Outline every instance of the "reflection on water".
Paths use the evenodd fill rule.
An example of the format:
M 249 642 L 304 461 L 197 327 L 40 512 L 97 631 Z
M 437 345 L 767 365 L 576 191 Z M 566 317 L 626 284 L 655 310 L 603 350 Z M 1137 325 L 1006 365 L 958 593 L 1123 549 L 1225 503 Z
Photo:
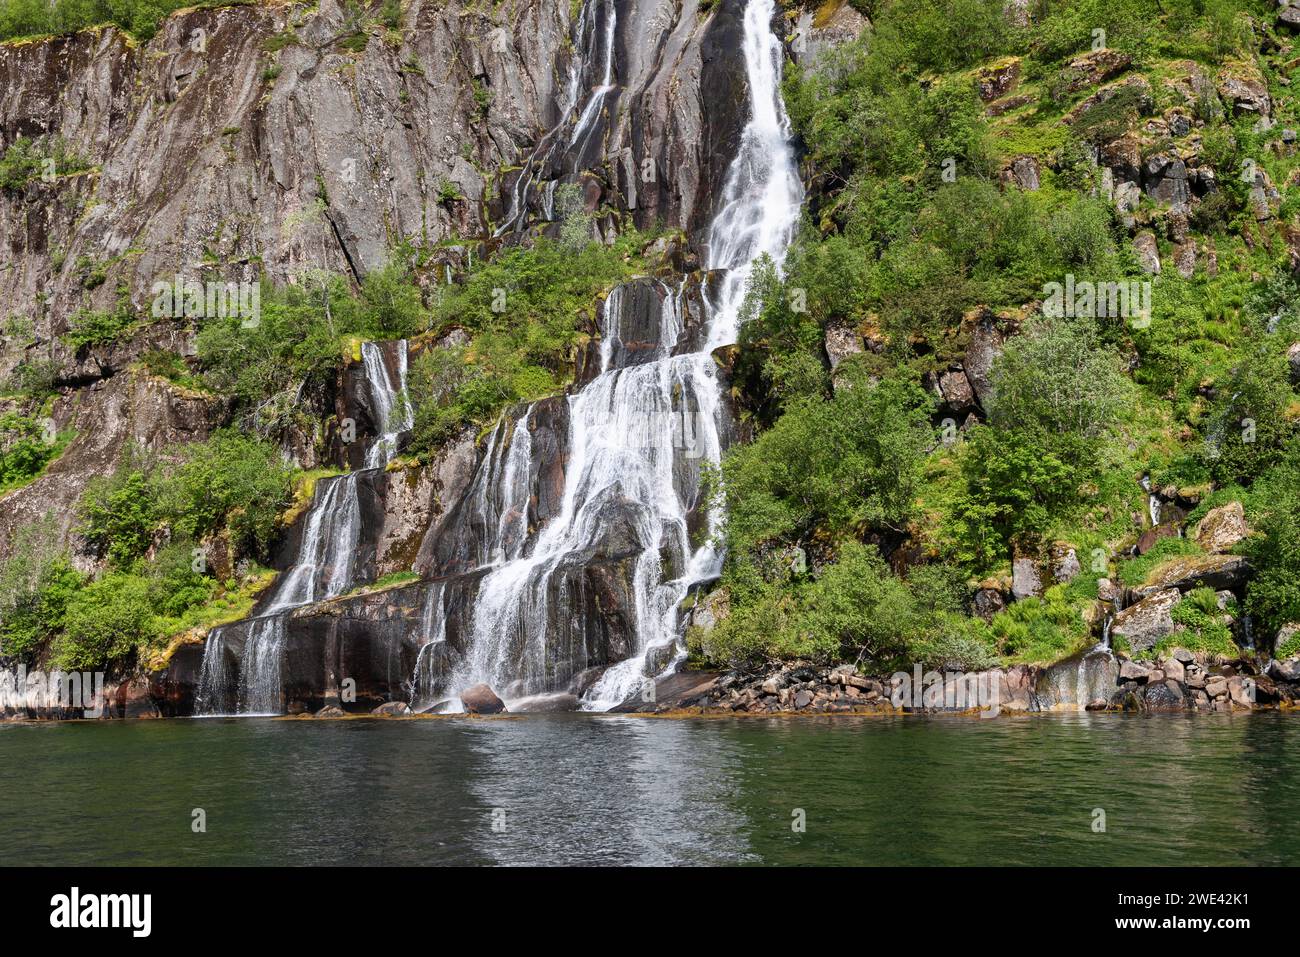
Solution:
M 103 864 L 806 864 L 1291 864 L 1284 838 L 1300 810 L 1300 781 L 1291 755 L 1300 743 L 1300 718 L 1277 715 L 1165 716 L 1070 715 L 990 720 L 904 718 L 665 720 L 565 715 L 496 720 L 314 722 L 250 720 L 73 723 L 0 726 L 0 836 L 14 863 Z M 191 831 L 193 809 L 206 811 L 207 833 Z M 1096 808 L 1105 810 L 1106 833 L 1092 829 Z

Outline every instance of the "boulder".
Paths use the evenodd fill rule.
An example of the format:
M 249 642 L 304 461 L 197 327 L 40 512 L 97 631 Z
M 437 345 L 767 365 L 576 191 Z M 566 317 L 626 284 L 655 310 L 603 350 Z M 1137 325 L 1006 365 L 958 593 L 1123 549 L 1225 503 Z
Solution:
M 1172 154 L 1161 152 L 1148 157 L 1142 167 L 1142 186 L 1147 195 L 1156 201 L 1178 209 L 1186 209 L 1191 196 L 1186 165 L 1183 160 Z
M 1185 592 L 1197 587 L 1206 587 L 1236 591 L 1244 586 L 1251 572 L 1250 565 L 1244 557 L 1229 555 L 1194 555 L 1173 558 L 1154 569 L 1139 590 L 1139 594 L 1148 595 L 1169 589 Z
M 1148 684 L 1144 690 L 1143 695 L 1148 711 L 1182 711 L 1185 706 L 1185 697 L 1181 687 L 1177 681 L 1170 679 Z
M 1266 83 L 1256 67 L 1250 64 L 1238 63 L 1226 66 L 1220 70 L 1217 79 L 1217 87 L 1219 94 L 1235 115 L 1252 114 L 1266 118 L 1271 114 L 1271 102 Z
M 1300 657 L 1294 657 L 1281 661 L 1272 661 L 1269 666 L 1268 673 L 1275 678 L 1282 681 L 1291 682 L 1300 681 Z
M 1195 658 L 1192 652 L 1185 648 L 1177 647 L 1172 650 L 1171 655 L 1172 659 L 1185 666 L 1195 661 Z
M 1256 689 L 1255 678 L 1237 675 L 1227 679 L 1228 695 L 1233 704 L 1240 707 L 1249 708 L 1254 707 L 1256 699 Z
M 1050 555 L 1051 573 L 1057 583 L 1064 584 L 1072 581 L 1083 571 L 1075 549 L 1070 545 L 1063 543 L 1058 543 L 1051 548 Z
M 1151 669 L 1146 665 L 1129 659 L 1125 659 L 1120 661 L 1119 680 L 1124 681 L 1134 681 L 1140 683 L 1146 683 L 1151 673 Z
M 1009 165 L 1002 170 L 1000 178 L 1004 184 L 1013 184 L 1025 191 L 1034 191 L 1039 189 L 1041 184 L 1041 173 L 1037 160 L 1031 156 L 1020 156 L 1011 161 Z
M 996 614 L 1004 609 L 1006 604 L 1002 591 L 995 587 L 983 586 L 977 589 L 972 600 L 972 610 L 975 615 L 987 621 L 992 619 Z
M 1167 678 L 1183 683 L 1186 677 L 1184 664 L 1175 658 L 1170 657 L 1161 660 L 1160 667 Z
M 1285 644 L 1300 631 L 1300 623 L 1288 623 L 1279 628 L 1273 637 L 1273 642 L 1272 647 L 1275 653 L 1281 651 Z
M 1111 636 L 1124 638 L 1135 653 L 1146 650 L 1175 631 L 1176 627 L 1171 616 L 1172 609 L 1181 599 L 1181 593 L 1176 589 L 1171 588 L 1155 593 L 1118 613 L 1112 622 Z
M 999 324 L 996 315 L 989 310 L 981 309 L 972 317 L 973 321 L 967 348 L 962 363 L 965 374 L 981 405 L 987 401 L 992 391 L 990 375 L 994 361 L 1003 348 L 1006 336 Z
M 1212 675 L 1206 678 L 1205 687 L 1205 691 L 1211 698 L 1215 698 L 1225 696 L 1228 692 L 1228 679 L 1221 675 Z
M 1300 385 L 1300 341 L 1289 345 L 1287 352 L 1287 357 L 1289 368 L 1289 376 L 1293 385 Z
M 1158 276 L 1161 271 L 1161 264 L 1159 256 L 1158 244 L 1153 233 L 1146 231 L 1140 233 L 1133 238 L 1133 247 L 1140 267 L 1145 273 Z
M 701 629 L 706 632 L 710 631 L 729 614 L 729 595 L 725 589 L 715 589 L 707 595 L 698 598 L 690 611 L 690 624 Z
M 1041 595 L 1043 588 L 1040 572 L 1034 559 L 1027 557 L 1020 557 L 1013 560 L 1012 596 L 1014 600 L 1021 600 L 1028 597 Z
M 461 691 L 459 696 L 466 714 L 494 714 L 501 713 L 506 711 L 505 705 L 488 685 L 480 683 Z
M 1293 5 L 1289 3 L 1282 7 L 1278 14 L 1276 23 L 1280 27 L 1295 32 L 1300 32 L 1300 6 Z
M 1031 669 L 1023 664 L 999 670 L 998 685 L 999 691 L 998 706 L 1002 711 L 1013 712 L 1028 712 L 1033 706 L 1034 675 Z
M 1114 179 L 1120 186 L 1132 185 L 1136 194 L 1136 184 L 1141 178 L 1142 163 L 1141 144 L 1138 134 L 1131 132 L 1102 144 L 1098 149 L 1098 164 L 1111 170 Z M 1137 207 L 1136 195 L 1127 211 Z
M 1211 510 L 1197 525 L 1193 534 L 1198 544 L 1208 552 L 1215 553 L 1225 553 L 1247 536 L 1249 530 L 1245 520 L 1243 507 L 1240 502 L 1234 501 Z
M 1067 92 L 1075 92 L 1104 82 L 1116 76 L 1128 68 L 1132 61 L 1130 56 L 1119 51 L 1110 49 L 1093 50 L 1075 58 L 1066 65 L 1064 72 Z
M 346 716 L 347 713 L 342 708 L 335 705 L 327 705 L 315 712 L 314 718 L 337 718 Z
M 978 69 L 973 73 L 978 93 L 983 102 L 988 103 L 1006 96 L 1016 86 L 1021 74 L 1021 57 L 1009 57 Z
M 974 407 L 976 403 L 975 393 L 968 379 L 963 370 L 957 369 L 943 374 L 939 380 L 939 389 L 945 403 L 955 411 L 961 412 Z
M 371 711 L 371 715 L 384 716 L 393 716 L 404 715 L 410 713 L 410 709 L 407 703 L 398 701 L 391 701 L 378 706 Z
M 854 330 L 840 325 L 831 325 L 826 328 L 825 339 L 825 350 L 833 372 L 841 362 L 853 355 L 861 354 L 864 350 L 862 339 Z
M 795 31 L 795 42 L 790 45 L 793 59 L 804 69 L 819 69 L 826 53 L 843 44 L 852 41 L 871 28 L 870 20 L 845 0 L 839 2 L 823 4 L 815 13 L 811 9 L 803 11 L 798 18 Z

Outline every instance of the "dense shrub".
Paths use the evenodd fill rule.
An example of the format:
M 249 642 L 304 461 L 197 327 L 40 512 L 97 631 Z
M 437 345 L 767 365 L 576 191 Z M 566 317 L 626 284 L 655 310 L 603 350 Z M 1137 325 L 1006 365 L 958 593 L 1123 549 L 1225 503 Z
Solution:
M 863 377 L 828 400 L 802 399 L 795 402 L 778 422 L 750 445 L 737 447 L 728 455 L 723 468 L 723 480 L 730 503 L 726 542 L 736 553 L 744 553 L 769 540 L 792 541 L 817 531 L 836 537 L 872 529 L 900 531 L 912 515 L 922 461 L 935 436 L 927 418 L 932 400 L 916 386 L 896 378 L 873 385 Z

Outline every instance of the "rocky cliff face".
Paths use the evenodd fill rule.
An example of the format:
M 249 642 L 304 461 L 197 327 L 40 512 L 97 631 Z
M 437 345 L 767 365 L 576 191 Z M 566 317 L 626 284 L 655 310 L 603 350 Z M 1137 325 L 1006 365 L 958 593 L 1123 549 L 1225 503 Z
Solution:
M 485 239 L 508 211 L 518 175 L 530 171 L 541 188 L 525 192 L 520 229 L 552 217 L 555 182 L 581 181 L 591 209 L 632 212 L 637 222 L 701 229 L 745 111 L 736 3 L 704 16 L 693 0 L 628 0 L 592 4 L 591 34 L 612 16 L 616 83 L 591 122 L 581 147 L 541 152 L 548 132 L 576 109 L 573 88 L 585 90 L 598 66 L 574 40 L 581 5 L 529 0 L 490 10 L 455 2 L 412 0 L 395 30 L 326 0 L 318 6 L 275 4 L 183 11 L 166 20 L 155 37 L 143 45 L 110 27 L 64 37 L 0 45 L 0 146 L 19 138 L 61 138 L 80 164 L 0 196 L 0 234 L 10 267 L 0 272 L 0 314 L 28 317 L 35 334 L 0 347 L 0 379 L 24 361 L 52 361 L 61 395 L 51 415 L 57 429 L 77 427 L 77 438 L 45 479 L 8 496 L 0 522 L 0 555 L 5 554 L 15 527 L 51 508 L 69 530 L 72 507 L 91 476 L 107 473 L 128 439 L 161 451 L 179 441 L 202 438 L 222 420 L 222 409 L 161 379 L 119 378 L 150 347 L 192 355 L 193 328 L 167 319 L 145 325 L 123 345 L 73 348 L 60 338 L 77 309 L 113 309 L 124 290 L 134 310 L 148 315 L 152 284 L 179 276 L 209 280 L 291 282 L 307 268 L 323 268 L 359 277 L 386 261 L 391 246 L 405 238 L 428 245 L 453 237 Z M 292 451 L 307 466 L 318 464 L 305 442 Z

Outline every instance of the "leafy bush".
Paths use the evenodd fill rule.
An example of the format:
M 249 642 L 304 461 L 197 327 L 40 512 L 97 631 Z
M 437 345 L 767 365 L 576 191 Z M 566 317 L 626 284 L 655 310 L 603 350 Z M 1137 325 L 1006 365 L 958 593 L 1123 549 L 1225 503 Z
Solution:
M 82 581 L 82 576 L 71 567 L 58 541 L 58 530 L 53 514 L 49 513 L 41 519 L 17 530 L 9 558 L 0 568 L 0 655 L 17 658 L 30 663 L 44 643 L 62 627 L 65 608 L 68 600 Z
M 1071 601 L 1064 588 L 1058 585 L 1047 589 L 1042 598 L 1032 597 L 1014 602 L 994 617 L 990 625 L 1000 653 L 1011 660 L 1028 663 L 1050 663 L 1082 649 L 1091 641 L 1091 636 L 1076 604 Z
M 175 464 L 163 463 L 137 449 L 130 450 L 114 474 L 89 482 L 79 507 L 86 541 L 119 568 L 127 568 L 147 551 L 163 527 L 196 541 L 224 527 L 229 531 L 231 545 L 239 552 L 263 555 L 269 546 L 279 511 L 288 503 L 291 489 L 290 473 L 273 445 L 231 429 L 215 433 L 208 442 L 184 445 Z
M 460 286 L 443 287 L 433 310 L 435 328 L 462 327 L 474 336 L 469 347 L 429 350 L 414 361 L 409 389 L 416 423 L 411 448 L 415 453 L 427 453 L 460 428 L 468 424 L 485 425 L 512 403 L 540 398 L 560 391 L 570 372 L 580 335 L 578 319 L 583 312 L 593 313 L 600 294 L 634 274 L 642 264 L 638 254 L 647 240 L 634 231 L 627 231 L 612 247 L 587 241 L 579 249 L 542 239 L 532 248 L 513 248 L 494 260 L 479 264 Z
M 110 573 L 78 590 L 68 601 L 64 613 L 64 628 L 52 643 L 52 659 L 55 667 L 66 670 L 94 670 L 109 662 L 125 659 L 134 652 L 142 637 L 149 637 L 154 604 L 148 582 L 138 576 L 125 573 Z
M 31 182 L 44 176 L 47 172 L 57 176 L 65 175 L 87 169 L 89 164 L 72 150 L 61 137 L 56 137 L 33 140 L 20 135 L 16 137 L 0 156 L 0 189 L 19 193 Z M 0 11 L 0 25 L 5 15 Z
M 101 24 L 112 23 L 142 39 L 151 37 L 164 17 L 172 11 L 190 5 L 182 0 L 8 0 L 0 9 L 0 39 L 51 34 L 64 34 Z
M 927 417 L 932 401 L 917 385 L 897 379 L 887 379 L 874 386 L 863 378 L 842 389 L 831 400 L 801 399 L 793 403 L 785 415 L 752 444 L 731 449 L 723 465 L 723 480 L 731 506 L 725 532 L 730 549 L 744 554 L 767 540 L 790 541 L 815 533 L 836 537 L 870 529 L 901 530 L 912 515 L 922 461 L 934 438 Z
M 0 494 L 29 482 L 43 471 L 47 464 L 62 452 L 72 437 L 71 431 L 56 434 L 48 421 L 9 412 L 0 415 Z
M 70 317 L 68 330 L 63 337 L 64 341 L 74 348 L 97 345 L 107 345 L 126 339 L 138 326 L 138 320 L 131 308 L 129 299 L 123 296 L 114 311 L 80 310 Z
M 1257 534 L 1246 539 L 1243 548 L 1256 570 L 1248 586 L 1245 601 L 1247 611 L 1257 618 L 1259 625 L 1270 636 L 1287 623 L 1300 622 L 1300 444 L 1293 441 L 1281 463 L 1258 480 L 1257 509 L 1251 518 Z
M 1026 433 L 1004 431 L 990 426 L 975 426 L 969 433 L 958 458 L 962 485 L 950 507 L 946 525 L 954 557 L 980 571 L 1009 556 L 1012 544 L 1034 545 L 1056 518 L 1078 502 L 1076 470 Z

